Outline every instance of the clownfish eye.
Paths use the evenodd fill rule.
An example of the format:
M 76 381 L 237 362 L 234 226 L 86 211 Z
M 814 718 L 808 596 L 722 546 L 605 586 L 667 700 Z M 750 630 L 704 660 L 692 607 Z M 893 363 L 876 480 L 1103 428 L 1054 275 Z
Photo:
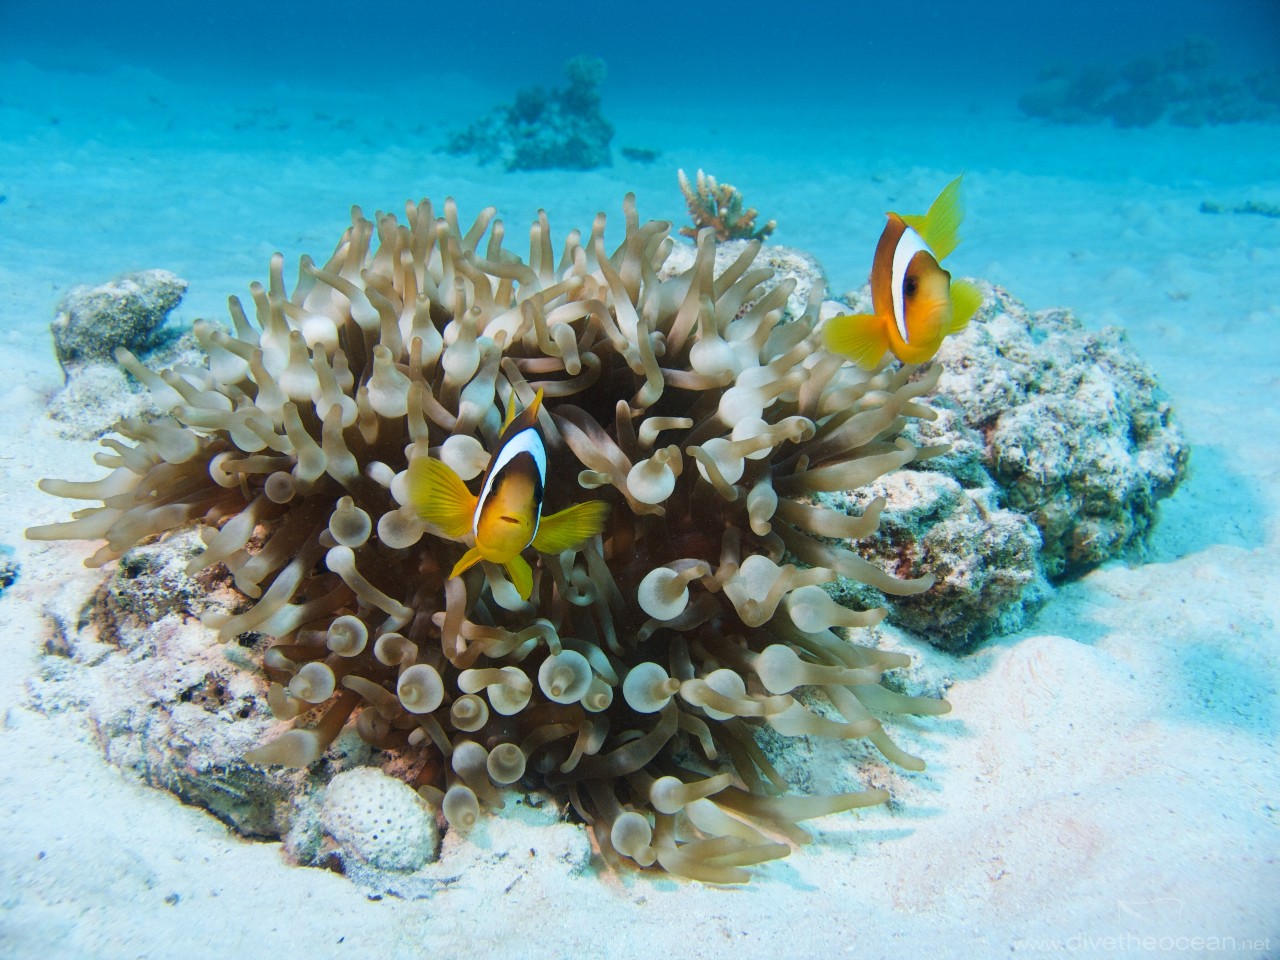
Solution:
M 913 275 L 907 275 L 904 280 L 903 287 L 904 295 L 909 298 L 916 294 L 918 287 L 918 279 Z

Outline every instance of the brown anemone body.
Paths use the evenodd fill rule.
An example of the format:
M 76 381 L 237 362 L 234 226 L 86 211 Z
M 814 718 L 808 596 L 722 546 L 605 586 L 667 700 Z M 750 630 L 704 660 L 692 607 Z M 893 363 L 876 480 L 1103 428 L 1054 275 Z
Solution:
M 877 788 L 830 797 L 792 797 L 754 738 L 765 725 L 787 736 L 867 737 L 890 760 L 914 770 L 924 765 L 891 742 L 876 715 L 946 712 L 946 702 L 892 692 L 878 678 L 907 659 L 851 640 L 845 632 L 880 618 L 833 605 L 820 586 L 850 576 L 896 594 L 926 590 L 930 581 L 898 581 L 864 561 L 841 540 L 874 529 L 876 512 L 856 519 L 811 505 L 812 493 L 859 487 L 920 453 L 897 436 L 906 418 L 932 416 L 917 400 L 934 382 L 904 370 L 866 374 L 825 350 L 816 334 L 817 296 L 803 316 L 782 321 L 791 281 L 764 289 L 769 272 L 751 268 L 758 242 L 717 277 L 711 231 L 699 233 L 695 266 L 673 279 L 658 276 L 671 244 L 669 223 L 641 223 L 628 196 L 622 244 L 607 252 L 602 214 L 586 236 L 571 233 L 557 255 L 545 216 L 533 223 L 527 263 L 503 248 L 506 230 L 490 208 L 464 230 L 451 200 L 438 217 L 428 201 L 370 221 L 359 212 L 323 268 L 306 259 L 290 292 L 277 254 L 267 287 L 252 286 L 254 323 L 233 297 L 231 331 L 198 321 L 196 332 L 211 357 L 206 370 L 153 373 L 126 354 L 120 360 L 151 387 L 165 417 L 125 423 L 96 460 L 112 472 L 95 483 L 44 482 L 48 493 L 102 503 L 28 536 L 104 540 L 90 565 L 109 563 L 142 539 L 196 522 L 208 547 L 190 569 L 224 563 L 251 604 L 244 612 L 208 617 L 223 643 L 251 630 L 277 638 L 267 669 L 279 736 L 248 755 L 249 762 L 310 765 L 349 721 L 374 746 L 417 758 L 415 785 L 463 829 L 481 807 L 497 807 L 519 749 L 525 787 L 547 789 L 589 823 L 603 855 L 719 883 L 746 880 L 745 866 L 785 855 L 802 819 L 887 800 Z M 531 601 L 522 604 L 499 566 L 486 564 L 447 578 L 466 546 L 426 526 L 403 500 L 406 463 L 431 451 L 470 481 L 484 472 L 475 452 L 493 448 L 510 395 L 523 408 L 544 391 L 540 423 L 549 451 L 548 507 L 590 498 L 610 501 L 608 527 L 580 549 L 555 556 L 525 553 L 535 572 Z M 490 771 L 479 761 L 503 746 Z

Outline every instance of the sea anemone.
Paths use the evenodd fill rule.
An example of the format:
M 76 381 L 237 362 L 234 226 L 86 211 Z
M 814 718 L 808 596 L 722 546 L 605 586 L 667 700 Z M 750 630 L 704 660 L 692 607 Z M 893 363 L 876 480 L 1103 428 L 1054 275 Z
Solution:
M 350 721 L 371 745 L 413 762 L 413 783 L 455 829 L 467 829 L 484 808 L 501 808 L 507 784 L 545 790 L 589 823 L 602 854 L 710 882 L 743 882 L 746 866 L 782 856 L 806 837 L 798 821 L 886 801 L 884 789 L 820 797 L 793 796 L 757 741 L 756 731 L 868 740 L 889 760 L 914 771 L 925 765 L 892 743 L 875 714 L 943 714 L 946 701 L 905 695 L 881 684 L 884 672 L 909 665 L 908 657 L 851 642 L 842 629 L 875 624 L 883 610 L 857 612 L 836 604 L 821 586 L 848 577 L 900 596 L 925 590 L 932 580 L 898 581 L 841 544 L 875 531 L 880 502 L 856 517 L 825 507 L 813 494 L 859 487 L 923 454 L 897 436 L 906 419 L 933 417 L 918 400 L 937 380 L 908 367 L 865 373 L 821 346 L 818 292 L 802 317 L 784 317 L 793 280 L 768 287 L 771 271 L 752 268 L 758 241 L 715 277 L 713 231 L 699 231 L 693 268 L 666 280 L 658 272 L 673 245 L 669 222 L 640 222 L 628 194 L 623 243 L 608 254 L 602 213 L 586 237 L 570 232 L 557 260 L 545 213 L 532 224 L 528 263 L 503 248 L 506 230 L 489 207 L 464 232 L 451 199 L 438 219 L 428 200 L 368 221 L 359 211 L 324 267 L 303 256 L 297 286 L 286 291 L 281 254 L 272 257 L 268 287 L 251 286 L 256 326 L 234 296 L 229 302 L 234 332 L 196 321 L 208 365 L 153 372 L 123 349 L 117 359 L 150 388 L 165 417 L 122 421 L 95 460 L 111 472 L 97 482 L 42 481 L 46 493 L 103 504 L 27 533 L 32 539 L 105 539 L 87 565 L 102 566 L 146 538 L 198 522 L 206 547 L 189 569 L 224 564 L 247 599 L 239 611 L 207 615 L 223 643 L 251 631 L 276 639 L 264 655 L 271 711 L 287 728 L 244 758 L 252 764 L 312 765 Z M 547 510 L 592 498 L 612 506 L 604 532 L 558 556 L 527 551 L 535 580 L 525 602 L 499 566 L 487 563 L 448 577 L 466 545 L 424 522 L 408 504 L 406 470 L 415 457 L 438 457 L 469 482 L 483 473 L 510 400 L 522 409 L 544 394 L 538 422 L 550 455 Z

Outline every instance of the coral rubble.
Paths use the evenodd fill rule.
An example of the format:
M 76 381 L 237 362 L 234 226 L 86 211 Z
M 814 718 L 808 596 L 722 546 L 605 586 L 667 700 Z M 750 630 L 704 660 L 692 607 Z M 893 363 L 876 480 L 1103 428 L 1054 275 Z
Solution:
M 776 221 L 771 219 L 762 226 L 755 226 L 759 213 L 755 208 L 746 208 L 741 191 L 729 183 L 718 183 L 714 177 L 698 169 L 695 180 L 696 186 L 690 183 L 683 170 L 678 170 L 678 180 L 693 223 L 693 227 L 682 227 L 679 233 L 692 239 L 704 228 L 713 228 L 717 240 L 765 240 L 776 228 Z
M 1208 214 L 1237 214 L 1258 215 L 1273 219 L 1280 219 L 1280 205 L 1263 201 L 1250 200 L 1237 204 L 1225 204 L 1214 201 L 1204 200 L 1200 206 L 1200 212 Z
M 610 145 L 614 127 L 602 116 L 600 93 L 606 70 L 604 61 L 596 57 L 580 56 L 565 63 L 568 84 L 548 91 L 540 86 L 517 91 L 514 103 L 496 108 L 474 122 L 465 129 L 452 134 L 444 149 L 450 154 L 475 156 L 483 163 L 498 162 L 508 171 L 527 171 L 553 169 L 589 170 L 612 165 Z
M 6 544 L 0 544 L 0 595 L 17 580 L 21 567 L 15 556 L 13 548 Z
M 589 822 L 602 855 L 718 883 L 747 880 L 746 866 L 785 855 L 803 819 L 887 800 L 880 789 L 797 798 L 756 744 L 756 731 L 868 740 L 888 759 L 911 771 L 924 765 L 891 741 L 880 716 L 946 713 L 945 701 L 893 692 L 880 679 L 909 660 L 841 635 L 883 615 L 838 606 L 823 588 L 844 576 L 898 596 L 925 591 L 933 578 L 897 580 L 838 543 L 873 533 L 877 515 L 853 516 L 806 502 L 815 492 L 856 489 L 924 454 L 899 436 L 906 422 L 933 416 L 917 399 L 934 388 L 939 370 L 862 372 L 821 348 L 817 289 L 803 315 L 782 324 L 791 281 L 758 295 L 770 271 L 754 269 L 754 242 L 717 278 L 713 231 L 701 231 L 692 268 L 664 281 L 657 273 L 671 248 L 670 223 L 640 221 L 628 196 L 622 245 L 607 253 L 602 214 L 586 236 L 571 232 L 558 259 L 545 216 L 533 223 L 528 263 L 503 248 L 506 229 L 489 208 L 464 230 L 451 200 L 438 218 L 429 202 L 406 205 L 406 222 L 353 210 L 352 224 L 323 268 L 304 258 L 292 293 L 274 256 L 268 286 L 252 285 L 256 325 L 233 297 L 233 332 L 199 320 L 194 333 L 210 355 L 206 366 L 151 372 L 123 349 L 119 360 L 150 388 L 163 417 L 122 423 L 96 460 L 111 472 L 94 482 L 44 481 L 50 494 L 98 502 L 69 521 L 28 530 L 31 539 L 103 539 L 89 565 L 109 564 L 146 538 L 198 524 L 204 549 L 184 565 L 187 576 L 228 576 L 244 602 L 202 614 L 227 650 L 265 635 L 266 704 L 275 720 L 271 739 L 246 753 L 247 763 L 322 770 L 344 730 L 375 748 L 458 830 L 467 831 L 484 809 L 501 809 L 507 784 L 546 790 Z M 539 389 L 545 397 L 539 420 L 552 460 L 547 509 L 590 497 L 613 505 L 606 530 L 578 549 L 534 559 L 533 596 L 524 603 L 496 565 L 447 576 L 465 547 L 406 507 L 405 470 L 416 457 L 439 457 L 466 479 L 481 473 L 509 401 L 528 407 Z
M 649 165 L 657 161 L 662 155 L 661 151 L 653 148 L 649 148 L 629 146 L 621 147 L 621 153 L 624 159 L 640 164 Z

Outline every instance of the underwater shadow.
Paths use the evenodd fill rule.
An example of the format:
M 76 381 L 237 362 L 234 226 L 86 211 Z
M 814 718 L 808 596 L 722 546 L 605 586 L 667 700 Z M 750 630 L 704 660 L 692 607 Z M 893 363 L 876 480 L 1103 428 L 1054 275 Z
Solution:
M 1177 672 L 1170 679 L 1174 694 L 1171 714 L 1190 723 L 1228 727 L 1243 731 L 1273 731 L 1277 722 L 1275 696 L 1258 682 L 1257 662 L 1246 653 L 1235 649 L 1225 637 L 1205 637 L 1187 648 L 1180 658 Z
M 1235 564 L 1248 562 L 1239 544 L 1223 550 L 1220 536 L 1201 557 L 1175 558 L 1163 563 L 1127 564 L 1113 560 L 1076 581 L 1061 586 L 1032 622 L 1016 632 L 991 638 L 968 654 L 957 657 L 952 670 L 957 679 L 975 680 L 994 668 L 1000 658 L 992 655 L 1037 636 L 1052 635 L 1068 638 L 1159 680 L 1157 696 L 1170 717 L 1193 725 L 1252 731 L 1273 729 L 1280 720 L 1275 694 L 1259 681 L 1258 646 L 1275 635 L 1278 626 L 1258 592 L 1266 587 L 1213 597 L 1217 580 L 1230 581 Z M 1147 566 L 1164 568 L 1135 582 L 1129 574 Z M 1192 584 L 1207 592 L 1197 597 Z
M 1188 474 L 1173 495 L 1160 502 L 1158 518 L 1138 558 L 1143 562 L 1168 562 L 1177 560 L 1217 544 L 1253 549 L 1265 543 L 1265 526 L 1260 522 L 1266 507 L 1253 493 L 1246 477 L 1231 470 L 1231 460 L 1219 446 L 1198 443 L 1191 451 Z

